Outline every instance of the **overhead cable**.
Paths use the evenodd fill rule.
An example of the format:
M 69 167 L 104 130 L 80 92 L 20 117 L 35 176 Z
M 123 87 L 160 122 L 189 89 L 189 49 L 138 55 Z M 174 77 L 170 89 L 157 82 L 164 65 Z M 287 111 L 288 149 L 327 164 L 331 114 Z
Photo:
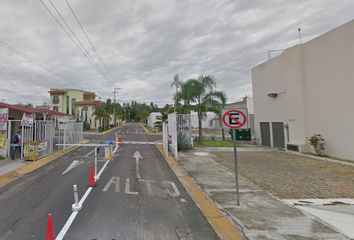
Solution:
M 40 0 L 43 5 L 44 5 L 47 10 L 56 21 L 59 25 L 69 37 L 74 43 L 77 47 L 91 63 L 101 74 L 104 77 L 109 81 L 114 84 L 114 82 L 108 78 L 98 66 L 98 65 L 94 63 L 94 61 L 90 59 L 87 55 L 79 46 L 70 35 L 65 29 L 55 16 L 53 14 L 42 0 Z M 54 6 L 53 3 L 52 5 Z
M 29 61 L 43 69 L 52 74 L 56 76 L 65 81 L 74 85 L 80 89 L 82 89 L 82 87 L 67 79 L 61 75 L 55 72 L 49 68 L 38 62 L 32 58 L 23 53 L 16 49 L 12 47 L 0 40 L 0 46 L 1 46 L 16 54 Z
M 70 5 L 67 0 L 65 0 L 72 13 L 77 21 L 79 25 L 83 32 L 90 44 L 97 56 L 98 57 L 105 68 L 106 70 L 109 74 L 115 83 L 117 83 L 117 82 L 112 75 L 102 60 L 92 43 L 82 26 L 76 15 Z
M 77 37 L 65 20 L 55 6 L 52 2 L 51 0 L 49 0 L 49 1 L 58 14 L 61 18 L 70 31 L 81 46 L 82 48 L 85 52 L 87 56 L 91 59 L 93 64 L 95 65 L 97 70 L 108 80 L 109 80 L 107 76 L 95 61 L 91 56 L 89 53 L 78 38 Z

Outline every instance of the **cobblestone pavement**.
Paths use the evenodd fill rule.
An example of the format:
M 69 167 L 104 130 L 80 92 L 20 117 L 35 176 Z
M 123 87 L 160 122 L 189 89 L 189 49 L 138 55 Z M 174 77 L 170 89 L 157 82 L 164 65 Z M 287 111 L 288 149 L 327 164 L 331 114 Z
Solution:
M 259 186 L 263 189 L 280 198 L 287 199 L 312 198 L 354 198 L 354 166 L 347 166 L 338 164 L 304 157 L 276 151 L 270 152 L 242 152 L 237 152 L 239 174 L 248 179 Z M 233 152 L 212 152 L 210 157 L 227 168 L 234 169 L 234 161 Z

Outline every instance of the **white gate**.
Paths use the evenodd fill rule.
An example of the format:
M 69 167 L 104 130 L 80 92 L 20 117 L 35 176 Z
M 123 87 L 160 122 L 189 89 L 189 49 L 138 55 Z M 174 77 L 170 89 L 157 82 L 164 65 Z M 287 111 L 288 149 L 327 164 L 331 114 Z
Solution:
M 83 122 L 59 122 L 58 126 L 59 128 L 59 144 L 63 144 L 65 145 L 59 146 L 59 148 L 63 148 L 64 152 L 67 147 L 66 148 L 65 144 L 77 144 L 81 143 L 83 140 Z
M 163 134 L 166 136 L 168 144 L 168 147 L 174 155 L 175 158 L 179 157 L 178 156 L 178 152 L 177 133 L 177 129 L 176 114 L 174 113 L 170 113 L 168 116 L 168 125 L 166 125 L 165 130 Z

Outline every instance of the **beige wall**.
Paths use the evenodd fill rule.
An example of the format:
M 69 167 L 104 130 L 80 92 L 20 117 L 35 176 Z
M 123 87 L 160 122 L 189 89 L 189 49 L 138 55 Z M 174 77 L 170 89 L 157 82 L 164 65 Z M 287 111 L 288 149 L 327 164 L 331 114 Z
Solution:
M 58 106 L 58 110 L 59 112 L 63 112 L 63 97 L 62 93 L 61 96 L 59 93 L 59 103 L 57 104 L 53 104 L 53 100 L 54 96 L 52 95 L 50 95 L 50 110 L 53 110 L 54 106 Z
M 350 139 L 354 134 L 354 113 L 353 109 L 354 97 L 351 93 L 354 88 L 354 20 L 304 44 L 295 46 L 286 50 L 280 55 L 252 69 L 253 91 L 256 132 L 256 137 L 260 139 L 259 122 L 282 122 L 289 123 L 290 143 L 305 145 L 303 151 L 313 150 L 308 144 L 308 137 L 314 133 L 321 133 L 326 140 L 326 154 L 337 157 L 354 160 L 354 150 Z M 271 92 L 278 93 L 277 98 L 271 98 L 266 95 Z

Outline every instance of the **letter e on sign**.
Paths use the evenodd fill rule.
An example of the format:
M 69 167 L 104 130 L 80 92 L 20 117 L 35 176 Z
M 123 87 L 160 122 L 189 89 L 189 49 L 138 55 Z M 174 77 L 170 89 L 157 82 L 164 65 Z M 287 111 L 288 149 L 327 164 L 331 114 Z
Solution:
M 223 109 L 222 112 L 222 122 L 223 128 L 236 129 L 248 129 L 248 113 L 247 108 L 242 108 L 240 109 Z

